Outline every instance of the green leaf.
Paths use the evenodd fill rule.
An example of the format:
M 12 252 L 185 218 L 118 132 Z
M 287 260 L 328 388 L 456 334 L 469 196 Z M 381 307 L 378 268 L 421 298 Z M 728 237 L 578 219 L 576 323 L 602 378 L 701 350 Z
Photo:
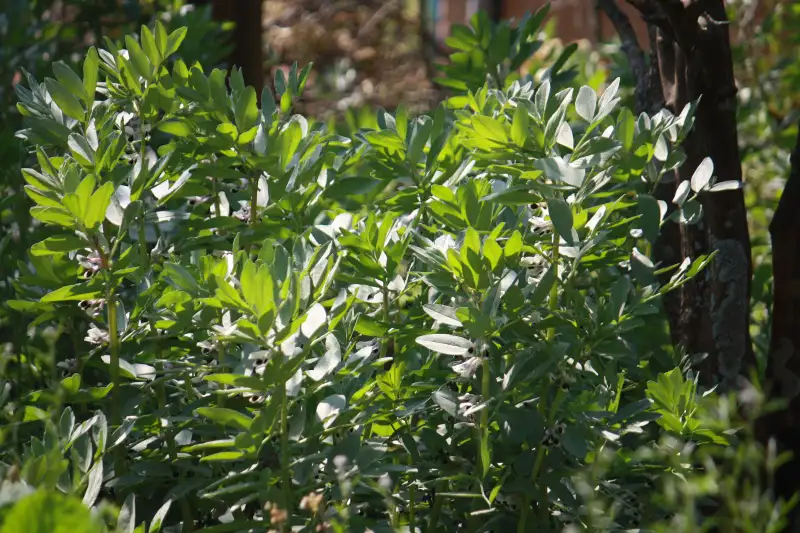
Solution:
M 588 447 L 586 441 L 581 434 L 576 428 L 569 426 L 571 427 L 567 427 L 562 437 L 563 448 L 577 459 L 582 460 L 584 459 L 588 451 Z
M 322 422 L 324 427 L 326 428 L 330 427 L 341 412 L 345 409 L 347 402 L 345 396 L 340 394 L 326 396 L 316 407 L 316 417 Z
M 698 166 L 692 176 L 691 181 L 691 187 L 693 191 L 697 193 L 705 190 L 709 188 L 713 174 L 714 166 L 712 159 L 710 157 L 706 157 Z
M 156 44 L 163 60 L 167 56 L 166 52 L 168 44 L 168 38 L 165 27 L 161 20 L 157 20 L 155 26 L 155 31 L 154 33 Z
M 508 142 L 508 136 L 506 128 L 504 124 L 493 118 L 481 115 L 473 115 L 471 119 L 472 126 L 481 138 L 496 142 L 497 143 L 504 144 Z
M 654 244 L 660 233 L 661 217 L 661 209 L 657 200 L 651 196 L 647 195 L 640 195 L 638 198 L 638 204 L 639 224 L 645 238 Z
M 58 82 L 74 96 L 86 102 L 87 98 L 86 92 L 82 81 L 78 75 L 65 63 L 62 61 L 53 62 L 53 70 Z
M 179 137 L 190 137 L 193 133 L 192 127 L 190 122 L 181 118 L 177 118 L 164 121 L 158 124 L 157 128 L 166 133 Z
M 199 286 L 196 280 L 192 274 L 182 266 L 176 263 L 170 262 L 166 262 L 164 265 L 164 274 L 174 286 L 192 294 L 197 293 Z
M 622 316 L 631 286 L 630 280 L 628 276 L 622 275 L 611 287 L 609 301 L 610 308 L 613 313 L 614 319 L 618 319 Z
M 178 51 L 187 33 L 187 27 L 180 27 L 168 35 L 166 49 L 163 55 L 165 59 L 174 53 Z
M 536 91 L 534 98 L 534 109 L 540 122 L 544 123 L 546 116 L 546 109 L 550 94 L 550 80 L 545 80 Z
M 556 268 L 553 264 L 543 276 L 531 295 L 529 301 L 530 305 L 535 306 L 541 306 L 545 301 L 549 295 L 552 287 L 556 280 Z
M 274 283 L 267 266 L 263 265 L 257 267 L 255 263 L 248 259 L 244 266 L 240 282 L 243 296 L 253 311 L 254 315 L 258 318 L 262 316 L 269 311 L 275 308 L 274 293 Z
M 434 352 L 449 355 L 465 355 L 475 348 L 472 342 L 464 338 L 448 334 L 430 334 L 417 337 L 416 342 Z
M 458 407 L 459 403 L 455 394 L 455 393 L 449 390 L 442 389 L 433 392 L 432 397 L 434 402 L 445 412 L 454 417 L 458 416 Z
M 248 430 L 254 420 L 246 415 L 232 409 L 217 407 L 202 407 L 195 410 L 197 414 L 224 426 L 232 427 L 243 430 Z
M 564 183 L 573 187 L 580 187 L 583 183 L 585 176 L 585 170 L 577 168 L 571 166 L 558 156 L 538 159 L 534 164 L 535 167 L 543 171 L 546 177 L 554 181 Z
M 397 108 L 395 114 L 395 130 L 397 134 L 404 142 L 407 136 L 408 122 L 408 111 L 406 107 L 401 104 Z
M 254 87 L 246 87 L 244 91 L 240 94 L 238 99 L 235 104 L 234 114 L 236 126 L 241 133 L 249 130 L 257 125 L 259 112 L 257 105 L 257 96 Z
M 31 207 L 31 216 L 37 220 L 46 224 L 55 224 L 69 228 L 75 226 L 75 219 L 69 211 L 57 207 L 41 206 Z
M 6 512 L 0 533 L 99 533 L 104 530 L 99 522 L 93 518 L 88 508 L 78 499 L 58 492 L 41 489 L 21 499 Z
M 581 118 L 591 124 L 595 114 L 597 102 L 597 96 L 594 90 L 587 86 L 582 86 L 579 91 L 575 104 L 576 111 Z
M 88 282 L 86 283 L 64 286 L 43 296 L 40 301 L 45 302 L 76 301 L 94 299 L 100 297 L 103 293 L 102 287 L 98 287 L 96 283 Z
M 83 504 L 89 507 L 93 506 L 97 498 L 102 487 L 103 476 L 104 472 L 102 459 L 96 463 L 93 468 L 89 471 L 88 476 L 87 487 L 83 497 Z
M 59 255 L 70 252 L 88 248 L 88 243 L 82 239 L 74 235 L 56 235 L 48 238 L 35 244 L 31 247 L 31 254 L 36 256 L 49 255 Z
M 85 112 L 78 99 L 55 80 L 48 78 L 44 82 L 48 92 L 60 109 L 69 116 L 79 121 L 83 122 L 85 118 Z
M 81 135 L 73 133 L 68 137 L 68 145 L 77 161 L 83 165 L 88 166 L 94 166 L 95 152 L 85 137 Z
M 635 132 L 635 118 L 632 112 L 627 108 L 623 108 L 619 114 L 616 125 L 616 129 L 615 131 L 617 139 L 622 143 L 624 150 L 628 151 L 632 148 Z
M 125 499 L 118 515 L 117 528 L 117 533 L 134 533 L 136 519 L 135 521 L 136 493 L 130 493 Z
M 279 138 L 281 170 L 285 171 L 287 166 L 291 160 L 302 139 L 302 129 L 299 123 L 292 121 L 285 128 L 281 133 Z
M 159 533 L 161 530 L 164 521 L 170 509 L 172 503 L 172 499 L 168 499 L 158 510 L 154 515 L 149 527 L 148 533 Z
M 112 182 L 107 182 L 100 187 L 91 197 L 84 215 L 84 224 L 87 229 L 95 229 L 105 219 L 107 210 L 109 206 L 111 198 L 114 193 L 114 186 Z
M 95 47 L 93 46 L 89 48 L 83 64 L 83 85 L 86 98 L 85 102 L 88 110 L 91 112 L 95 97 L 98 75 L 99 64 L 100 62 L 98 53 Z
M 141 27 L 141 38 L 142 46 L 147 57 L 153 66 L 158 66 L 164 61 L 153 34 L 147 26 L 143 25 Z
M 510 238 L 506 242 L 504 248 L 504 255 L 510 264 L 516 262 L 522 249 L 523 244 L 522 235 L 518 230 L 514 230 Z
M 380 337 L 386 334 L 388 330 L 386 326 L 365 315 L 360 315 L 354 327 L 354 330 L 359 333 L 371 337 Z
M 242 298 L 235 288 L 230 285 L 225 279 L 218 275 L 214 275 L 217 287 L 215 294 L 222 302 L 236 308 L 247 309 L 248 305 Z
M 434 304 L 427 304 L 422 307 L 425 313 L 438 322 L 454 327 L 462 327 L 462 322 L 456 318 L 456 309 L 449 306 Z
M 514 143 L 519 147 L 523 147 L 527 138 L 530 125 L 530 118 L 527 109 L 522 105 L 517 105 L 513 118 L 511 130 L 511 137 Z
M 681 207 L 684 204 L 688 197 L 690 192 L 690 182 L 685 180 L 680 183 L 677 188 L 672 202 Z
M 136 75 L 149 81 L 152 81 L 153 77 L 152 67 L 146 55 L 141 48 L 138 42 L 129 35 L 125 37 L 125 41 L 129 56 L 129 60 Z
M 487 238 L 483 245 L 483 255 L 489 262 L 492 271 L 496 270 L 503 256 L 503 251 L 494 239 Z
M 573 215 L 570 207 L 565 200 L 559 198 L 547 199 L 547 203 L 549 215 L 557 232 L 569 245 L 573 245 L 578 237 L 573 227 Z
M 595 117 L 595 121 L 600 121 L 613 111 L 614 108 L 620 99 L 615 97 L 619 88 L 620 78 L 616 78 L 603 93 L 598 102 L 599 109 Z
M 254 376 L 247 376 L 240 374 L 214 374 L 205 376 L 204 375 L 204 380 L 208 381 L 239 388 L 247 388 L 262 392 L 269 383 L 260 377 Z
M 710 193 L 711 192 L 731 191 L 736 190 L 743 188 L 744 184 L 743 182 L 734 180 L 728 180 L 726 181 L 716 183 L 708 189 Z
M 298 76 L 296 91 L 296 94 L 301 95 L 303 92 L 308 79 L 309 74 L 314 63 L 307 63 L 301 70 Z
M 69 228 L 73 227 L 75 224 L 75 218 L 65 209 L 47 206 L 34 206 L 30 211 L 32 217 L 44 223 L 60 225 Z

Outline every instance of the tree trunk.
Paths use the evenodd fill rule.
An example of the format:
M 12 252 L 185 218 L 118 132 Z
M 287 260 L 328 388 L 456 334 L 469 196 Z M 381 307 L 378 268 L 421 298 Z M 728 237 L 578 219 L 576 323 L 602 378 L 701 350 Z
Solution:
M 641 11 L 648 22 L 658 27 L 656 51 L 665 105 L 675 113 L 679 113 L 687 103 L 699 100 L 694 127 L 683 144 L 688 159 L 676 174 L 674 186 L 689 179 L 705 156 L 712 158 L 718 181 L 742 181 L 736 121 L 736 91 L 724 0 L 672 0 L 661 2 L 653 0 L 627 0 Z M 752 266 L 744 196 L 741 190 L 703 194 L 702 200 L 704 215 L 701 224 L 680 227 L 680 259 L 716 252 L 716 257 L 705 276 L 700 276 L 682 288 L 679 297 L 680 305 L 669 314 L 673 338 L 692 354 L 709 354 L 699 368 L 704 386 L 720 385 L 723 391 L 734 387 L 740 374 L 755 362 L 749 332 L 749 303 Z
M 212 4 L 212 13 L 215 20 L 220 22 L 231 21 L 235 24 L 232 37 L 234 47 L 229 60 L 230 67 L 235 66 L 241 68 L 245 84 L 253 86 L 259 98 L 265 82 L 263 44 L 262 36 L 263 4 L 262 0 L 196 0 L 192 3 L 200 5 Z
M 783 399 L 788 404 L 787 408 L 769 415 L 760 420 L 757 429 L 761 441 L 766 443 L 771 437 L 777 441 L 779 451 L 790 451 L 794 454 L 789 462 L 779 469 L 775 477 L 775 487 L 776 495 L 786 500 L 790 499 L 800 486 L 800 432 L 797 425 L 800 421 L 800 357 L 797 350 L 800 346 L 800 239 L 798 233 L 800 226 L 800 135 L 798 127 L 798 138 L 791 160 L 791 171 L 770 226 L 773 260 L 773 304 L 770 354 L 766 371 L 768 383 L 771 387 L 770 399 Z M 800 519 L 797 508 L 791 513 L 789 531 L 800 531 Z
M 479 0 L 478 8 L 486 11 L 490 19 L 495 22 L 500 22 L 503 17 L 504 8 L 504 4 L 503 0 Z

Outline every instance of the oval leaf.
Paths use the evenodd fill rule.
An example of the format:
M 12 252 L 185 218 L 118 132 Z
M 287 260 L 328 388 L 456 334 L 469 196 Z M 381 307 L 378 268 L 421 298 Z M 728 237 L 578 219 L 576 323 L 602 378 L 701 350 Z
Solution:
M 417 343 L 437 353 L 452 355 L 466 355 L 474 346 L 472 342 L 464 338 L 448 334 L 431 334 L 421 336 L 416 339 Z

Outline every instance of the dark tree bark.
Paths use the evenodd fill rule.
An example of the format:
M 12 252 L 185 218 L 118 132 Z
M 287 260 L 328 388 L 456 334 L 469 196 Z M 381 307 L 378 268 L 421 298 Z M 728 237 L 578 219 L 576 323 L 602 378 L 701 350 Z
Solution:
M 692 352 L 706 352 L 711 355 L 700 368 L 705 385 L 718 383 L 729 389 L 755 362 L 748 330 L 750 287 L 752 269 L 744 199 L 741 191 L 709 194 L 702 200 L 705 213 L 703 226 L 682 227 L 677 235 L 664 235 L 654 251 L 669 263 L 717 250 L 717 256 L 709 276 L 687 286 L 677 301 L 665 301 L 674 340 Z M 651 47 L 656 56 L 663 103 L 674 112 L 679 112 L 685 104 L 702 97 L 697 109 L 695 128 L 684 144 L 688 159 L 677 174 L 674 186 L 690 177 L 703 157 L 710 156 L 715 164 L 715 172 L 720 180 L 742 180 L 735 115 L 736 91 L 723 0 L 627 0 L 641 12 L 651 29 Z M 800 175 L 800 130 L 792 157 L 791 172 L 770 227 L 773 250 L 773 300 L 771 342 L 766 374 L 769 400 L 783 399 L 788 407 L 756 420 L 756 435 L 763 444 L 774 438 L 779 450 L 792 452 L 793 456 L 774 476 L 775 495 L 788 502 L 800 488 L 800 312 Z M 659 101 L 649 95 L 643 72 L 643 55 L 635 44 L 630 25 L 613 0 L 596 0 L 616 26 L 637 81 L 637 107 L 640 111 Z M 800 531 L 800 507 L 790 513 L 787 531 Z M 667 257 L 677 249 L 679 257 Z
M 213 17 L 218 21 L 231 21 L 235 23 L 232 38 L 234 47 L 229 60 L 229 65 L 241 68 L 245 84 L 253 86 L 259 98 L 265 81 L 263 43 L 262 36 L 263 0 L 196 0 L 192 3 L 200 5 L 211 4 Z
M 482 9 L 486 11 L 490 19 L 495 22 L 499 22 L 502 20 L 504 11 L 503 6 L 504 3 L 503 0 L 480 0 L 479 9 Z
M 656 30 L 656 54 L 665 105 L 676 114 L 688 103 L 699 100 L 694 128 L 682 145 L 688 159 L 676 174 L 674 186 L 690 178 L 704 157 L 711 157 L 719 181 L 738 181 L 742 179 L 736 122 L 736 91 L 724 0 L 628 0 Z M 677 316 L 674 309 L 670 314 L 673 339 L 693 354 L 706 353 L 707 357 L 700 367 L 701 381 L 705 386 L 720 385 L 723 390 L 734 388 L 740 374 L 755 361 L 749 332 L 749 303 L 752 266 L 744 197 L 741 190 L 705 194 L 702 200 L 704 215 L 702 224 L 680 227 L 680 258 L 718 253 L 708 272 L 682 288 Z
M 640 46 L 634 29 L 628 17 L 615 0 L 597 0 L 596 5 L 611 21 L 620 38 L 622 50 L 626 57 L 636 83 L 635 92 L 635 114 L 645 113 L 652 115 L 665 107 L 665 102 L 661 82 L 657 52 L 658 48 L 658 30 L 654 25 L 647 25 L 650 43 L 649 57 Z M 653 258 L 658 265 L 667 266 L 680 263 L 683 259 L 681 253 L 681 228 L 675 224 L 665 224 L 653 248 Z M 663 304 L 669 321 L 672 338 L 675 343 L 679 343 L 680 295 L 674 291 L 665 295 Z M 675 192 L 675 175 L 672 171 L 660 183 L 655 192 L 655 197 L 670 206 Z M 664 283 L 668 282 L 672 273 L 667 273 L 660 280 Z
M 770 395 L 771 399 L 782 399 L 788 404 L 787 408 L 770 414 L 759 421 L 757 432 L 763 443 L 774 437 L 780 451 L 791 451 L 794 457 L 779 470 L 775 477 L 776 495 L 788 501 L 800 487 L 800 378 L 800 307 L 800 210 L 800 127 L 797 142 L 791 158 L 791 171 L 770 226 L 773 258 L 773 304 L 770 354 L 766 371 L 768 383 L 771 387 Z M 789 531 L 800 531 L 800 514 L 797 508 L 791 514 Z

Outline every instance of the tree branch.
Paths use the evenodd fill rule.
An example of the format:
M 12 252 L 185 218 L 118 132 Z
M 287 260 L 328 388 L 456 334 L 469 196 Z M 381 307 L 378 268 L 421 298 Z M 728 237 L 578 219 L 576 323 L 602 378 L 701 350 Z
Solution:
M 644 80 L 646 76 L 646 70 L 645 55 L 638 42 L 634 29 L 625 13 L 619 7 L 614 0 L 597 0 L 597 7 L 601 9 L 611 21 L 620 37 L 622 44 L 622 49 L 627 58 L 637 82 L 637 92 L 639 89 L 639 80 Z

